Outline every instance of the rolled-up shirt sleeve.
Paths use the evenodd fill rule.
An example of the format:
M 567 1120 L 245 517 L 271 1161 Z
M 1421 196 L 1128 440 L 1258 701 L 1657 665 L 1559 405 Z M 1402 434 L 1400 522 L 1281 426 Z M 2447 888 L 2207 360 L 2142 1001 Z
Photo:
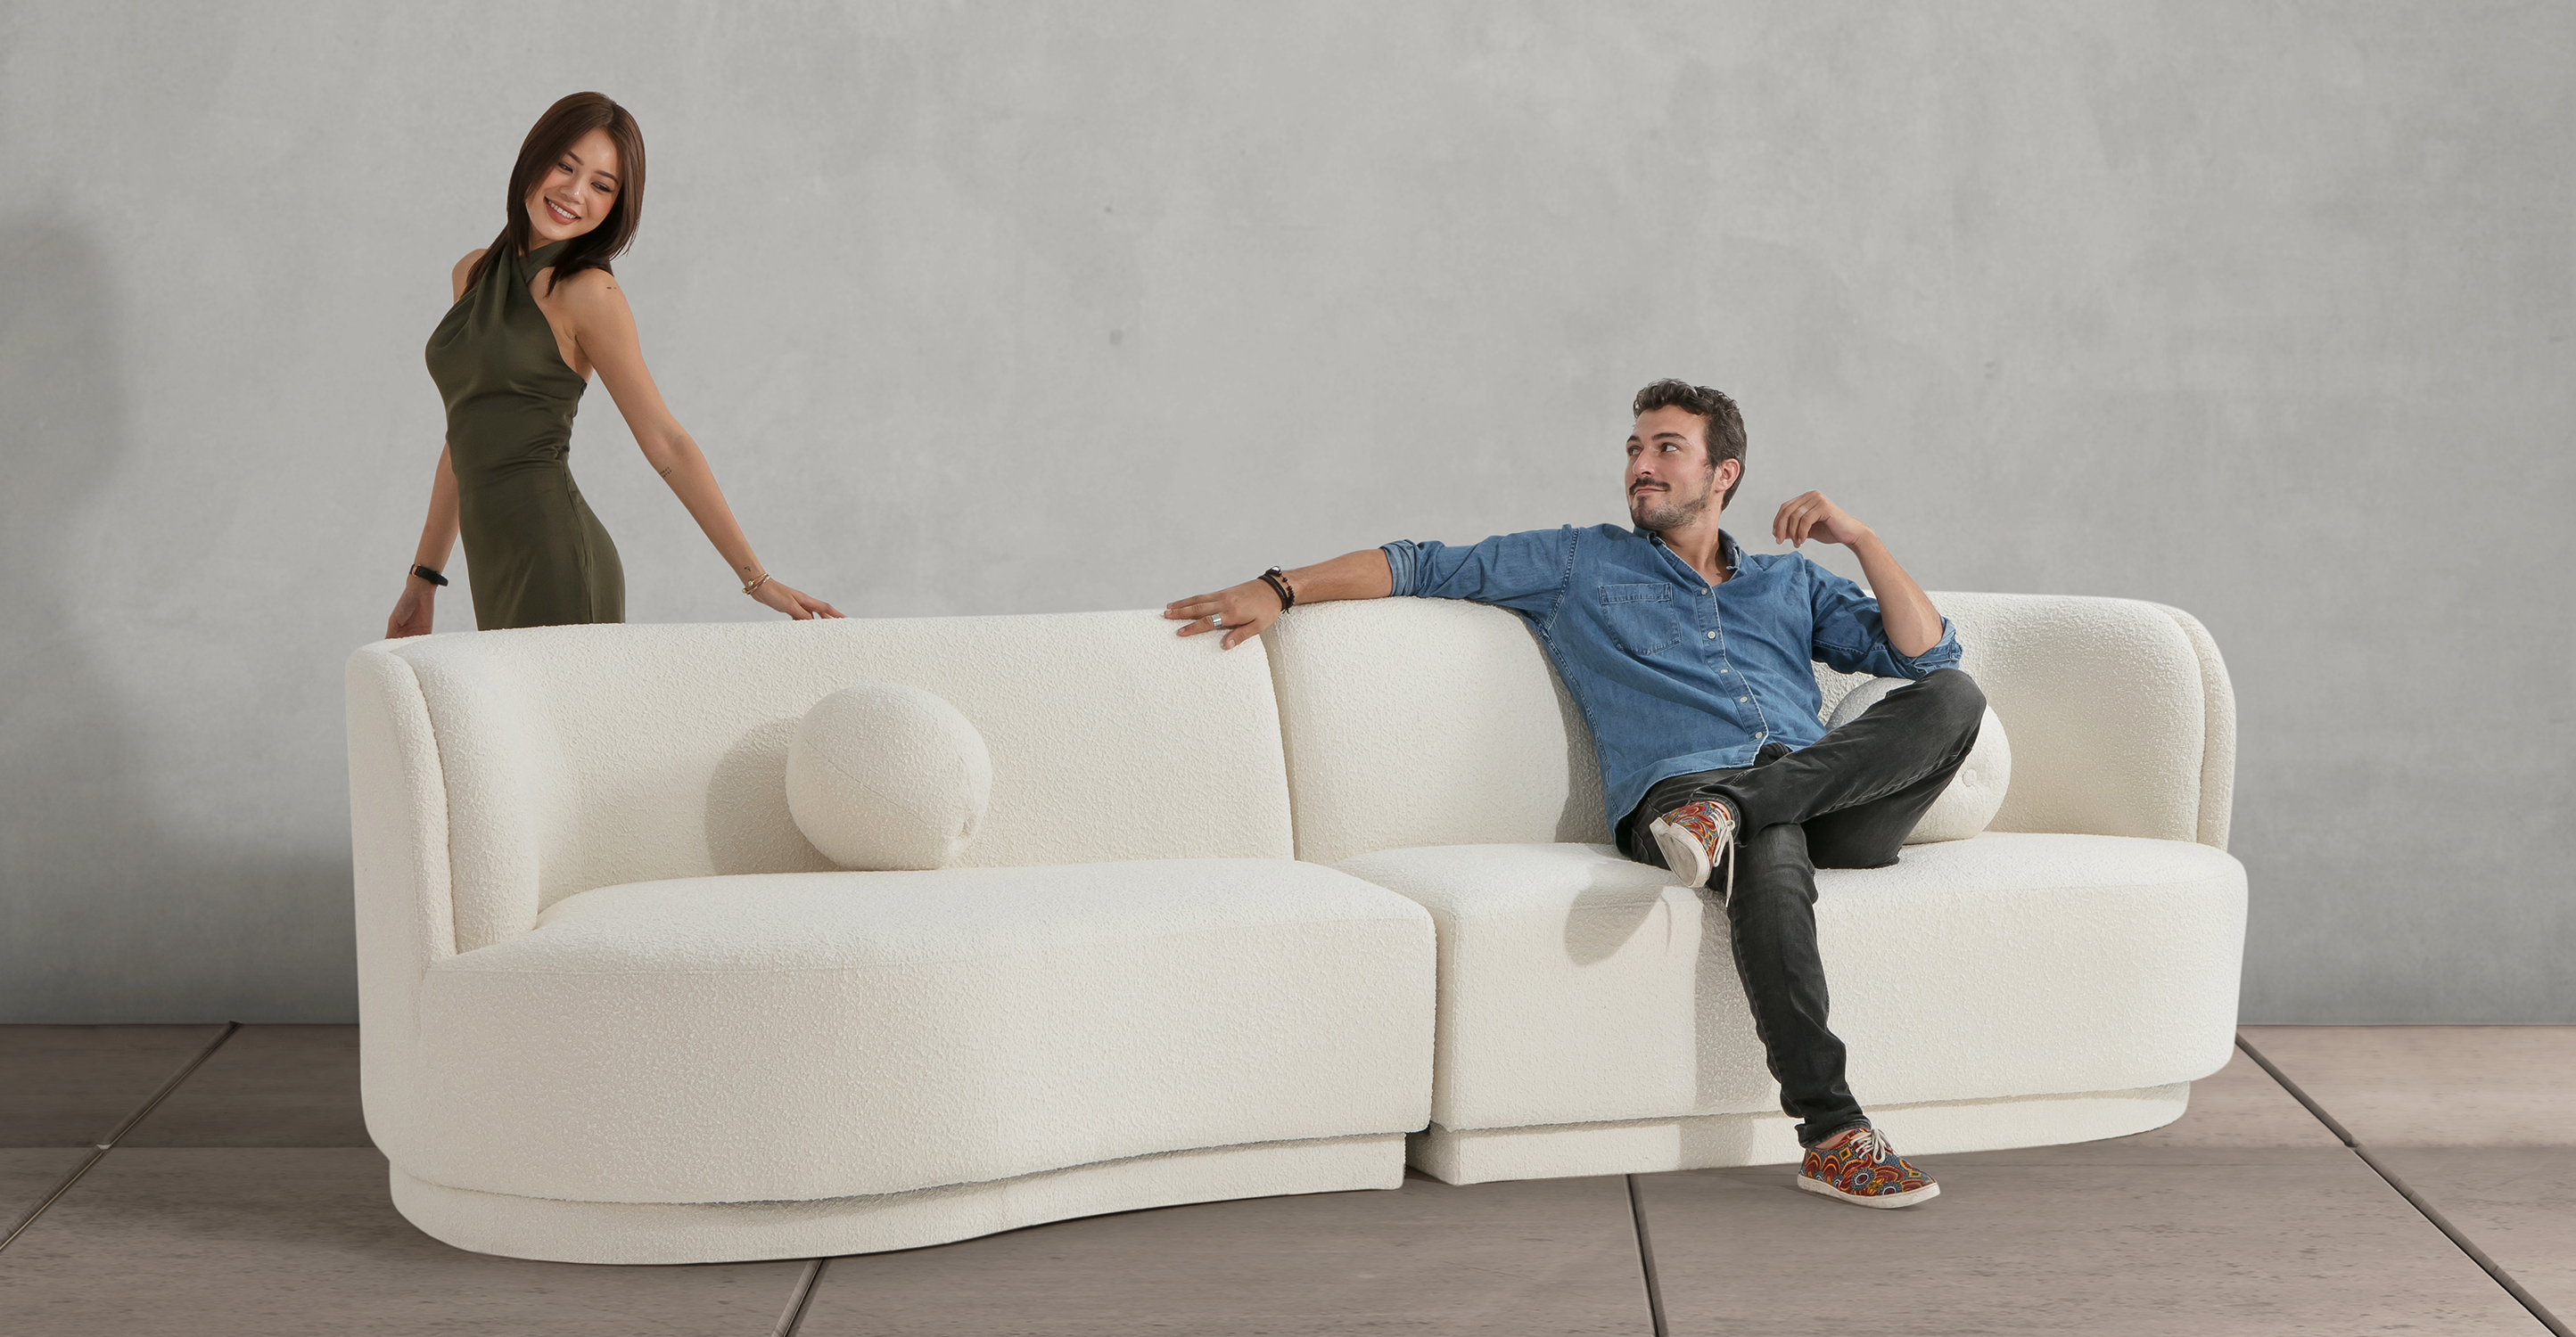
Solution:
M 1388 561 L 1391 582 L 1390 597 L 1411 596 L 1415 594 L 1418 559 L 1423 545 L 1408 540 L 1397 540 L 1380 546 Z
M 1535 617 L 1547 618 L 1561 601 L 1571 567 L 1570 555 L 1576 532 L 1571 527 L 1494 536 L 1472 545 L 1458 546 L 1432 541 L 1394 541 L 1381 546 L 1389 565 L 1392 595 L 1458 599 L 1507 607 Z
M 1856 583 L 1802 558 L 1810 581 L 1814 656 L 1838 672 L 1919 679 L 1941 669 L 1958 667 L 1962 652 L 1953 626 L 1945 616 L 1941 622 L 1941 639 L 1921 654 L 1909 657 L 1898 652 L 1887 639 L 1878 602 Z

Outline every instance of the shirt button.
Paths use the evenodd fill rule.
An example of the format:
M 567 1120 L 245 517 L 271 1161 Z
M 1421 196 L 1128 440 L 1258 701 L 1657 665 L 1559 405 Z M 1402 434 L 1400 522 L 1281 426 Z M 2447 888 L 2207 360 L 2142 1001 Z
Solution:
M 1759 731 L 1753 736 L 1757 739 L 1767 738 L 1767 731 Z
M 1706 638 L 1712 640 L 1717 637 L 1717 631 L 1711 630 L 1705 633 Z
M 1749 696 L 1739 696 L 1738 699 L 1739 703 L 1749 702 Z

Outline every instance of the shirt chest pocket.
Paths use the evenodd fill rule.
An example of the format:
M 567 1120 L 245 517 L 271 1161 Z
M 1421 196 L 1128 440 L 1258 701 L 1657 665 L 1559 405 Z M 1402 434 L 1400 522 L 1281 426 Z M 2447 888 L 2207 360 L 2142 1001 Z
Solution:
M 1656 654 L 1680 642 L 1686 634 L 1682 612 L 1674 603 L 1672 586 L 1652 583 L 1604 583 L 1597 588 L 1602 620 L 1613 641 L 1625 652 L 1641 656 Z

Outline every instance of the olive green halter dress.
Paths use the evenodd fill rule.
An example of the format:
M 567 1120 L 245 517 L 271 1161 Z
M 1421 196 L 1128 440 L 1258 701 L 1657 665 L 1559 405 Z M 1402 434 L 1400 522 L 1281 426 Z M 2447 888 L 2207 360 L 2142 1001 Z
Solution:
M 569 241 L 544 245 L 521 257 L 502 256 L 450 309 L 428 341 L 426 361 L 446 405 L 448 452 L 459 490 L 460 524 L 479 629 L 623 621 L 624 574 L 615 547 L 576 487 L 566 460 L 573 421 L 587 381 L 565 364 L 553 330 L 529 290 L 532 280 Z

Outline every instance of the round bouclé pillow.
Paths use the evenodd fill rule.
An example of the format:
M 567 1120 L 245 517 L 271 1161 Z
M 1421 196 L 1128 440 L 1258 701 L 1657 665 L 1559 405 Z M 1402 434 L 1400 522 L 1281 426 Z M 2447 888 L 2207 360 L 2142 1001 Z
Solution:
M 1984 831 L 1999 810 L 2010 782 L 2011 757 L 2008 739 L 1997 715 L 1989 706 L 1984 713 L 1977 740 L 1950 784 L 1916 824 L 1904 843 L 1917 844 L 1968 839 Z M 1913 680 L 1880 676 L 1858 685 L 1837 705 L 1826 725 L 1829 732 L 1854 719 L 1894 690 L 1908 686 Z
M 972 723 L 950 703 L 921 688 L 889 683 L 861 683 L 826 696 L 803 716 L 790 751 L 785 782 L 794 823 L 816 849 L 841 867 L 865 870 L 928 870 L 952 865 L 962 856 L 987 810 L 992 774 L 988 749 Z

